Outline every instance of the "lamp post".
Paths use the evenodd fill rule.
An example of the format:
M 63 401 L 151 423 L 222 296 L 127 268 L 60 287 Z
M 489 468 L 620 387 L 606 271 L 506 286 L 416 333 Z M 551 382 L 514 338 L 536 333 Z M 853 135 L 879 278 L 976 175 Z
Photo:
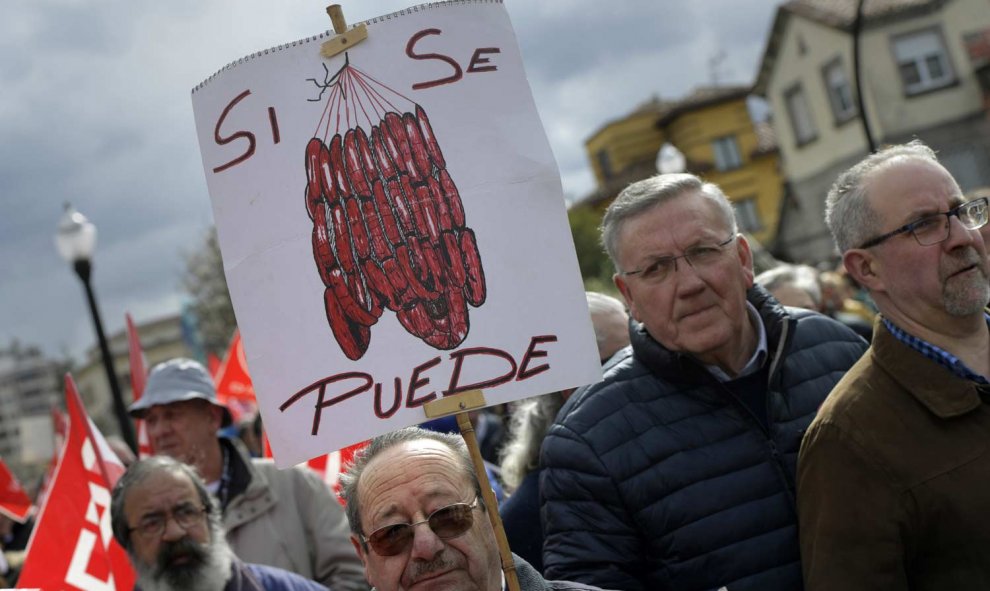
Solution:
M 96 242 L 96 228 L 86 217 L 74 209 L 70 204 L 66 203 L 64 213 L 59 222 L 55 240 L 57 249 L 62 258 L 71 264 L 84 286 L 113 400 L 114 411 L 118 421 L 122 437 L 128 446 L 136 453 L 137 447 L 130 419 L 127 413 L 113 364 L 112 358 L 90 281 L 92 267 L 91 260 Z

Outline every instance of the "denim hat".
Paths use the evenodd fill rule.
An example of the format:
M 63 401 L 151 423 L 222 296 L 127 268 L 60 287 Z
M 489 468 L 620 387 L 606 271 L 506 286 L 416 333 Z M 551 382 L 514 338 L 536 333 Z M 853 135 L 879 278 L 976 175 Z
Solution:
M 153 367 L 148 377 L 143 395 L 129 407 L 129 414 L 135 418 L 143 418 L 147 411 L 154 406 L 171 404 L 176 402 L 199 399 L 209 402 L 223 411 L 222 426 L 227 426 L 233 421 L 229 409 L 218 401 L 214 382 L 204 367 L 196 361 L 185 358 L 176 358 L 161 363 Z

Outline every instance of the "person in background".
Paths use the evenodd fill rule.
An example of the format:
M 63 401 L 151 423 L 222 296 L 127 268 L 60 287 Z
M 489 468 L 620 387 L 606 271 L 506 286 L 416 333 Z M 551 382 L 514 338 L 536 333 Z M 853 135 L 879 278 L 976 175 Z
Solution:
M 827 196 L 827 222 L 849 273 L 868 290 L 880 311 L 871 348 L 834 389 L 805 435 L 798 466 L 798 505 L 805 580 L 808 590 L 910 589 L 915 591 L 990 588 L 990 390 L 990 328 L 985 308 L 990 298 L 990 266 L 981 230 L 988 224 L 988 199 L 966 201 L 951 174 L 938 161 L 934 152 L 919 141 L 882 149 L 841 174 Z
M 137 574 L 137 587 L 144 591 L 327 591 L 325 587 L 288 571 L 266 566 L 245 563 L 236 558 L 226 541 L 219 511 L 202 481 L 192 468 L 172 458 L 157 456 L 133 463 L 115 485 L 111 497 L 111 525 L 114 537 L 126 551 Z
M 866 349 L 866 343 L 847 328 L 818 313 L 781 306 L 753 281 L 752 255 L 747 240 L 738 233 L 731 203 L 718 187 L 689 174 L 659 175 L 630 185 L 610 205 L 602 221 L 602 241 L 617 270 L 614 279 L 635 321 L 630 330 L 631 347 L 620 352 L 606 367 L 604 381 L 578 390 L 562 408 L 543 443 L 541 485 L 546 575 L 630 591 L 670 589 L 792 591 L 802 588 L 794 486 L 795 464 L 802 433 L 831 388 Z
M 410 426 L 375 438 L 357 456 L 341 479 L 353 544 L 364 564 L 367 577 L 377 591 L 421 590 L 480 591 L 503 591 L 505 587 L 497 543 L 468 450 L 460 436 Z M 548 582 L 525 561 L 513 554 L 514 563 L 521 591 L 592 590 L 597 588 L 569 582 Z
M 502 452 L 501 465 L 502 478 L 511 493 L 499 510 L 510 547 L 538 571 L 543 573 L 543 534 L 540 522 L 539 475 L 539 452 L 546 432 L 561 407 L 573 390 L 557 392 L 524 400 L 517 404 L 511 418 L 508 440 Z M 610 296 L 594 292 L 585 292 L 601 360 L 603 365 L 618 351 L 629 344 L 628 315 L 622 302 Z
M 766 290 L 782 305 L 823 312 L 821 288 L 818 277 L 818 273 L 812 266 L 783 264 L 757 275 L 754 281 Z
M 206 369 L 196 361 L 179 358 L 156 365 L 149 374 L 144 395 L 130 406 L 130 415 L 144 420 L 150 441 L 157 454 L 170 456 L 194 467 L 217 498 L 228 540 L 233 550 L 241 560 L 283 568 L 319 582 L 336 591 L 362 591 L 368 589 L 358 558 L 348 542 L 347 527 L 342 508 L 331 490 L 317 474 L 303 466 L 279 471 L 270 459 L 252 458 L 239 440 L 216 436 L 220 427 L 230 423 L 229 412 L 217 400 L 214 384 Z

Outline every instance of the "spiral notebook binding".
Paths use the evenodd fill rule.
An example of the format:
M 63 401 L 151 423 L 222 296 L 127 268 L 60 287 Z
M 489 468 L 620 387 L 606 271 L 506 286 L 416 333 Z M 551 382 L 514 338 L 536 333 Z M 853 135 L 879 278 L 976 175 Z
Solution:
M 336 34 L 328 30 L 319 34 L 258 51 L 249 55 L 242 57 L 227 64 L 194 87 L 190 93 L 194 94 L 200 90 L 221 74 L 237 66 L 259 57 L 289 48 L 329 38 Z M 372 25 L 410 14 L 451 5 L 484 4 L 503 4 L 505 0 L 442 0 L 418 5 L 373 18 L 358 24 Z

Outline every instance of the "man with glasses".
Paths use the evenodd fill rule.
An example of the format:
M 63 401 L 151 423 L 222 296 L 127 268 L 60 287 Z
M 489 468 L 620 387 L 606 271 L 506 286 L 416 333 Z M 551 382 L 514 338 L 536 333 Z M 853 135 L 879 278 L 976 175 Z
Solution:
M 341 479 L 353 544 L 365 567 L 366 576 L 377 591 L 397 591 L 401 590 L 502 591 L 505 587 L 497 544 L 467 448 L 460 436 L 410 427 L 377 437 L 358 455 Z M 545 581 L 525 560 L 513 555 L 521 591 L 592 591 L 596 588 L 574 583 Z
M 242 443 L 230 438 L 218 436 L 218 429 L 231 423 L 228 409 L 219 403 L 212 379 L 202 365 L 191 359 L 177 358 L 159 364 L 152 368 L 142 397 L 131 405 L 129 411 L 132 417 L 143 419 L 154 451 L 194 466 L 216 498 L 229 543 L 237 555 L 245 560 L 283 568 L 319 582 L 336 591 L 363 591 L 368 589 L 359 561 L 348 542 L 344 513 L 330 487 L 314 472 L 304 467 L 278 471 L 271 459 L 252 458 Z
M 325 587 L 295 574 L 278 568 L 245 563 L 236 558 L 226 541 L 218 510 L 203 482 L 191 467 L 168 457 L 158 456 L 133 463 L 114 487 L 111 500 L 111 524 L 114 537 L 127 552 L 138 576 L 137 587 L 144 591 L 326 591 Z
M 602 382 L 578 391 L 561 410 L 544 443 L 541 455 L 545 568 L 547 575 L 630 591 L 671 589 L 794 590 L 801 587 L 794 485 L 795 462 L 802 434 L 829 391 L 866 348 L 865 342 L 839 323 L 811 311 L 784 308 L 753 282 L 752 254 L 745 238 L 738 234 L 731 204 L 718 187 L 689 174 L 659 175 L 628 186 L 609 207 L 602 222 L 602 241 L 615 266 L 614 282 L 629 305 L 631 346 L 612 359 Z
M 798 496 L 805 578 L 808 589 L 990 589 L 990 397 L 990 332 L 985 307 L 990 299 L 987 251 L 980 231 L 988 220 L 988 199 L 965 200 L 955 180 L 926 145 L 916 141 L 883 149 L 840 175 L 827 197 L 827 220 L 849 274 L 868 290 L 879 310 L 872 347 L 837 385 L 805 436 L 799 463 Z

